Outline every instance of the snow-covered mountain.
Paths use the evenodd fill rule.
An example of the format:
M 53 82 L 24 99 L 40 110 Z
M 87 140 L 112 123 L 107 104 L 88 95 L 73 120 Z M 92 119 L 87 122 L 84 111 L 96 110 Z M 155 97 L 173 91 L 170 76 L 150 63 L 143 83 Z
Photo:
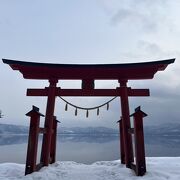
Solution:
M 5 135 L 12 134 L 27 134 L 28 133 L 28 129 L 30 129 L 26 126 L 15 125 L 7 124 L 0 124 L 0 134 L 7 134 Z
M 102 127 L 89 127 L 85 128 L 79 127 L 68 128 L 64 127 L 59 127 L 58 129 L 58 133 L 63 134 L 104 134 L 111 134 L 118 133 L 118 131 L 117 129 Z M 0 134 L 28 134 L 29 127 L 25 126 L 12 125 L 8 124 L 0 124 Z
M 59 133 L 62 134 L 116 134 L 118 133 L 118 129 L 109 128 L 105 127 L 82 127 L 84 128 L 80 127 L 76 127 L 70 128 L 63 127 L 59 127 L 58 130 Z
M 104 127 L 70 127 L 70 128 L 58 126 L 58 133 L 61 134 L 67 134 L 71 135 L 76 134 L 85 134 L 87 135 L 92 134 L 90 135 L 97 134 L 117 134 L 119 133 L 118 126 L 117 129 L 116 129 Z M 160 126 L 150 126 L 144 127 L 144 131 L 145 135 L 152 136 L 157 136 L 155 135 L 162 136 L 180 136 L 180 124 L 164 124 Z M 7 134 L 5 135 L 12 134 L 28 134 L 29 128 L 30 127 L 24 126 L 15 125 L 5 124 L 0 124 L 0 134 Z
M 145 127 L 145 130 L 144 131 L 146 135 L 150 135 L 154 136 L 158 135 L 165 136 L 180 136 L 180 124 L 162 124 L 164 125 L 155 126 L 151 126 Z

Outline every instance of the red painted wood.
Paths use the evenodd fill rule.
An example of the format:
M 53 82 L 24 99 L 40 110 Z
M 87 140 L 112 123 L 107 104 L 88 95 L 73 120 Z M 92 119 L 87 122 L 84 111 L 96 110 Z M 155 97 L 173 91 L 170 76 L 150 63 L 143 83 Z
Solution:
M 122 118 L 119 122 L 120 136 L 120 142 L 121 156 L 121 164 L 125 164 L 125 155 L 124 144 L 124 140 L 123 131 Z
M 50 162 L 51 164 L 55 162 L 56 160 L 56 148 L 57 134 L 57 125 L 59 121 L 58 122 L 56 118 L 54 115 L 53 124 L 53 131 L 51 143 L 50 158 Z
M 43 134 L 47 132 L 45 128 L 39 128 L 39 133 L 42 133 Z
M 133 114 L 134 120 L 134 137 L 135 145 L 136 167 L 136 172 L 137 176 L 142 176 L 146 173 L 146 169 L 145 152 L 144 138 L 143 125 L 143 118 L 144 116 L 145 118 L 146 114 L 140 110 L 140 108 Z
M 48 165 L 50 161 L 50 154 L 51 142 L 53 126 L 54 106 L 55 108 L 55 97 L 56 85 L 58 81 L 57 79 L 52 79 L 49 81 L 50 83 L 48 91 L 48 95 L 47 106 L 46 110 L 45 123 L 44 127 L 46 128 L 46 132 L 43 136 L 42 150 L 41 153 L 41 161 L 44 166 L 48 166 Z
M 36 171 L 36 162 L 37 156 L 38 140 L 39 130 L 40 116 L 42 116 L 43 115 L 38 112 L 39 110 L 39 109 L 33 106 L 33 110 L 26 114 L 26 115 L 30 117 L 30 124 L 29 133 L 28 142 L 27 155 L 26 160 L 25 175 L 29 174 L 35 171 Z
M 56 96 L 120 96 L 122 95 L 121 90 L 121 88 L 113 89 L 78 89 L 61 89 L 57 87 L 56 90 Z M 128 96 L 150 96 L 149 89 L 135 89 L 127 88 L 128 94 Z M 27 89 L 27 96 L 47 96 L 48 94 L 48 88 L 44 88 L 46 89 Z
M 168 64 L 174 63 L 175 59 L 164 60 L 162 61 L 157 61 L 138 63 L 116 64 L 96 64 L 92 65 L 92 64 L 85 65 L 61 64 L 36 63 L 29 62 L 17 61 L 5 59 L 3 59 L 3 62 L 10 65 L 13 70 L 18 70 L 22 73 L 24 78 L 31 79 L 49 79 L 53 78 L 62 79 L 91 79 L 95 80 L 102 79 L 133 79 L 131 80 L 140 79 L 152 79 L 157 71 L 161 71 L 166 69 L 165 68 L 169 65 Z
M 130 168 L 134 158 L 133 159 L 133 154 L 132 139 L 131 135 L 128 132 L 129 127 L 130 129 L 130 124 L 129 107 L 128 97 L 127 86 L 127 81 L 125 80 L 123 81 L 119 80 L 121 88 L 121 94 L 122 92 L 121 99 L 121 108 L 122 118 L 123 132 L 124 142 L 125 158 L 126 167 Z
M 48 88 L 47 87 L 43 89 L 27 89 L 26 95 L 29 96 L 48 96 Z M 56 90 L 57 92 L 57 89 Z
M 130 69 L 116 69 L 118 70 L 113 69 L 109 69 L 103 70 L 102 68 L 100 69 L 96 69 L 87 71 L 84 69 L 69 69 L 67 70 L 66 68 L 62 69 L 49 70 L 49 68 L 43 69 L 42 68 L 38 69 L 34 67 L 30 68 L 29 67 L 27 68 L 23 68 L 21 72 L 23 72 L 23 77 L 26 79 L 35 79 L 44 80 L 48 79 L 52 77 L 56 77 L 57 79 L 68 80 L 68 79 L 77 80 L 83 78 L 83 77 L 88 78 L 99 80 L 115 80 L 118 78 L 134 80 L 143 79 L 151 79 L 153 78 L 155 73 L 158 71 L 159 67 L 158 68 L 154 67 L 149 68 L 137 69 L 132 70 Z
M 82 88 L 83 89 L 94 89 L 95 86 L 94 81 L 93 79 L 83 79 L 82 82 L 82 86 L 81 84 Z

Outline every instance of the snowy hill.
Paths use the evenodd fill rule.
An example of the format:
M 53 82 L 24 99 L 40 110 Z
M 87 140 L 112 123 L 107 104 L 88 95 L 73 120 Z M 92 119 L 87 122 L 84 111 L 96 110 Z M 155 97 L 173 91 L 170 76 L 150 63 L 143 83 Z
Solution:
M 155 126 L 151 126 L 145 127 L 145 134 L 147 135 L 151 135 L 155 136 L 153 135 L 169 136 L 180 136 L 180 124 L 162 124 L 164 125 Z
M 79 127 L 68 128 L 64 127 L 59 127 L 58 129 L 58 133 L 65 134 L 111 134 L 118 133 L 118 131 L 119 130 L 110 128 L 102 127 L 87 127 L 83 128 Z M 6 134 L 4 135 L 11 134 L 28 134 L 29 128 L 30 127 L 24 126 L 15 125 L 5 124 L 0 124 L 0 134 Z
M 119 132 L 118 129 L 109 128 L 105 127 L 82 127 L 84 128 L 80 127 L 76 127 L 70 128 L 63 127 L 59 127 L 58 132 L 62 134 L 117 134 Z
M 58 133 L 61 134 L 67 134 L 71 135 L 76 134 L 90 135 L 99 134 L 103 135 L 104 134 L 119 134 L 118 125 L 116 129 L 104 127 L 72 127 L 66 128 L 68 127 L 63 127 L 59 126 L 58 129 Z M 152 136 L 158 135 L 159 136 L 180 136 L 180 124 L 162 124 L 164 125 L 156 126 L 150 126 L 144 127 L 144 131 L 145 135 Z M 29 128 L 30 127 L 24 126 L 15 125 L 5 124 L 0 124 L 0 134 L 6 134 L 4 135 L 11 134 L 28 134 Z
M 113 161 L 102 161 L 94 163 L 90 165 L 87 165 L 74 162 L 67 161 L 63 162 L 57 162 L 53 164 L 48 167 L 45 167 L 39 171 L 26 176 L 24 176 L 24 165 L 11 163 L 6 163 L 0 164 L 0 180 L 20 180 L 18 179 L 25 180 L 41 180 L 39 179 L 48 180 L 140 180 L 138 179 L 145 180 L 180 180 L 180 157 L 175 157 L 167 158 L 147 158 L 147 173 L 142 177 L 137 177 L 133 171 L 129 169 L 125 168 L 125 166 L 121 164 L 119 160 Z
M 28 127 L 24 126 L 15 125 L 7 124 L 0 124 L 0 134 L 7 134 L 5 135 L 10 134 L 27 134 L 29 129 Z

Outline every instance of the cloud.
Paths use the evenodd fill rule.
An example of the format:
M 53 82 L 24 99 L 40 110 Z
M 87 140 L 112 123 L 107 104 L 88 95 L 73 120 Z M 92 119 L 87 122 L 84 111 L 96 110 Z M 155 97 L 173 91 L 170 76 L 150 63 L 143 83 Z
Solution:
M 180 57 L 180 53 L 178 51 L 171 47 L 171 49 L 168 49 L 167 45 L 165 45 L 162 43 L 154 39 L 146 38 L 142 39 L 144 40 L 137 40 L 136 44 L 137 45 L 133 47 L 133 49 L 126 51 L 124 51 L 121 55 L 129 59 L 129 60 L 132 59 L 132 62 L 137 61 L 149 61 L 162 60 L 174 58 L 178 59 Z M 179 65 L 180 65 L 177 60 L 176 63 L 176 69 Z M 178 63 L 178 66 L 177 65 Z M 179 71 L 179 68 L 178 69 Z
M 111 20 L 111 24 L 116 25 L 121 25 L 122 27 L 127 26 L 132 29 L 132 25 L 134 29 L 138 29 L 138 28 L 147 33 L 154 32 L 156 32 L 161 25 L 165 23 L 165 25 L 167 20 L 168 22 L 167 10 L 169 6 L 168 5 L 168 1 L 164 0 L 158 0 L 154 1 L 150 0 L 121 0 L 123 1 L 116 0 L 110 1 L 106 0 L 102 0 L 103 6 L 106 11 L 108 11 L 111 17 L 110 22 Z
M 123 9 L 119 9 L 112 17 L 111 20 L 112 24 L 117 25 L 117 24 L 121 24 L 125 22 L 126 22 L 132 25 L 140 27 L 147 31 L 155 31 L 157 28 L 157 23 L 151 19 L 149 15 L 141 13 L 142 12 L 137 12 L 137 11 L 132 9 L 128 9 L 122 8 Z
M 152 54 L 156 56 L 159 55 L 157 56 L 162 55 L 160 56 L 167 54 L 164 52 L 163 51 L 157 43 L 151 42 L 140 40 L 138 43 L 138 48 L 142 49 L 143 51 L 149 54 Z

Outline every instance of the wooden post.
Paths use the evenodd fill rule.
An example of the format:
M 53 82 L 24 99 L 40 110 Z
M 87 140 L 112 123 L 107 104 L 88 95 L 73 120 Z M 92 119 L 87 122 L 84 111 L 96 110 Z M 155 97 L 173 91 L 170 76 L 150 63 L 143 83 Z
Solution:
M 41 162 L 43 166 L 48 166 L 48 165 L 50 162 L 50 155 L 51 143 L 53 124 L 54 109 L 55 105 L 56 89 L 56 85 L 58 81 L 57 79 L 51 79 L 49 80 L 50 84 L 48 90 L 47 108 L 46 109 L 45 126 L 46 132 L 43 136 L 42 148 L 41 155 Z
M 134 160 L 133 153 L 132 140 L 132 136 L 128 133 L 128 129 L 130 129 L 130 123 L 129 108 L 128 95 L 127 80 L 119 80 L 120 86 L 119 91 L 120 89 L 121 97 L 121 103 L 122 121 L 123 133 L 124 145 L 125 159 L 126 167 L 131 168 L 131 164 Z
M 57 141 L 56 143 L 57 137 L 57 127 L 58 123 L 59 123 L 61 122 L 56 119 L 56 116 L 54 116 L 53 125 L 53 131 L 51 143 L 50 159 L 50 162 L 51 164 L 55 162 L 56 160 L 56 145 Z
M 90 89 L 94 89 L 95 85 L 94 83 L 94 79 L 82 79 L 82 89 L 87 89 L 85 90 Z
M 119 135 L 120 145 L 119 143 L 120 147 L 120 154 L 121 164 L 125 164 L 125 159 L 124 144 L 123 129 L 122 122 L 122 118 L 118 121 L 117 122 L 119 125 Z
M 26 160 L 25 175 L 29 174 L 35 171 L 36 171 L 36 162 L 37 156 L 38 140 L 39 130 L 40 116 L 45 116 L 40 113 L 39 112 L 39 108 L 33 106 L 32 110 L 25 115 L 30 117 L 30 122 L 29 135 L 28 142 L 27 155 Z
M 142 111 L 141 111 L 140 107 L 139 107 L 135 109 L 135 113 L 133 114 L 134 120 L 134 132 L 135 148 L 136 164 L 136 175 L 139 176 L 143 176 L 145 174 L 146 170 L 145 152 L 144 141 L 143 123 L 143 117 L 145 117 L 148 115 Z
M 121 153 L 121 164 L 125 164 L 125 156 L 124 145 L 124 141 L 123 130 L 122 119 L 121 119 L 119 124 L 120 128 L 120 139 Z

